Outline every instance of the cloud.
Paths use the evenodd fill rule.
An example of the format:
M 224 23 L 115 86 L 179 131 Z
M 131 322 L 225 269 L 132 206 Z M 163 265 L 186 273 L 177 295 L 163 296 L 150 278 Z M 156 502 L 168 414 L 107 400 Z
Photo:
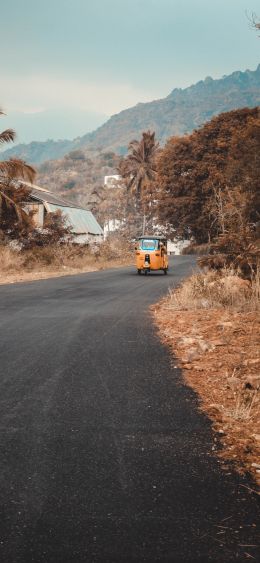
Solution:
M 67 79 L 62 77 L 57 78 L 52 76 L 38 75 L 33 75 L 20 77 L 6 76 L 1 75 L 2 80 L 0 106 L 4 107 L 6 111 L 14 111 L 26 113 L 37 113 L 42 112 L 46 109 L 76 108 L 83 111 L 89 111 L 111 115 L 138 103 L 151 100 L 151 93 L 146 92 L 135 88 L 129 83 L 101 82 L 97 83 L 80 80 Z

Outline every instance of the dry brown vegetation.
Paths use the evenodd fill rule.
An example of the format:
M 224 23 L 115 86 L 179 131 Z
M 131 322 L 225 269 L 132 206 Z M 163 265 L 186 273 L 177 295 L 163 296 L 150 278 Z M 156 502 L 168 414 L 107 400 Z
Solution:
M 196 273 L 154 308 L 154 314 L 162 338 L 170 347 L 174 357 L 177 357 L 183 370 L 185 380 L 199 395 L 202 410 L 206 411 L 213 422 L 213 428 L 220 438 L 221 447 L 216 449 L 223 462 L 223 469 L 228 470 L 231 461 L 239 472 L 250 472 L 259 486 L 260 482 L 260 304 L 260 287 L 259 276 L 251 283 L 238 277 L 234 272 L 226 270 L 221 272 Z
M 130 264 L 132 260 L 131 251 L 126 243 L 119 241 L 116 237 L 112 237 L 100 246 L 92 248 L 86 246 L 53 244 L 45 247 L 35 247 L 31 249 L 20 251 L 5 245 L 0 246 L 0 284 L 53 277 L 93 271 Z
M 88 207 L 91 211 L 99 200 L 98 194 L 104 183 L 104 176 L 118 173 L 116 169 L 119 162 L 119 157 L 112 152 L 97 150 L 92 150 L 76 150 L 72 151 L 59 160 L 46 162 L 39 166 L 38 171 L 38 181 L 40 185 L 53 191 L 75 203 Z
M 181 238 L 191 239 L 198 244 L 212 243 L 212 254 L 224 255 L 222 265 L 231 263 L 233 259 L 227 260 L 229 254 L 237 256 L 243 249 L 247 253 L 250 244 L 258 238 L 257 225 L 259 221 L 259 182 L 260 160 L 259 156 L 260 140 L 260 118 L 259 107 L 251 109 L 246 108 L 220 114 L 188 136 L 171 138 L 161 152 L 157 167 L 158 173 L 157 181 L 160 187 L 158 206 L 159 217 L 163 223 L 169 222 Z

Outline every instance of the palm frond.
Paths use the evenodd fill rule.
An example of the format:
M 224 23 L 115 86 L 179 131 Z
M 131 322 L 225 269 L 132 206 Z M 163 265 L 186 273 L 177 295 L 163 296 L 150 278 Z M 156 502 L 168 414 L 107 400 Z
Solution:
M 0 162 L 0 173 L 10 179 L 17 178 L 23 179 L 32 183 L 35 177 L 36 173 L 35 169 L 21 160 L 13 158 L 7 161 Z
M 14 141 L 16 134 L 14 130 L 12 129 L 6 129 L 8 130 L 4 130 L 1 134 L 0 132 L 0 144 L 7 143 L 11 141 Z
M 121 161 L 118 168 L 119 173 L 123 178 L 127 180 L 127 189 L 130 193 L 130 190 L 136 194 L 137 200 L 140 200 L 145 187 L 150 182 L 154 182 L 156 175 L 156 161 L 155 161 L 159 148 L 159 143 L 155 141 L 155 132 L 148 131 L 141 133 L 143 134 L 139 142 L 135 139 L 130 142 L 128 148 L 128 155 L 124 158 Z
M 13 199 L 8 196 L 5 192 L 1 190 L 1 185 L 0 188 L 0 199 L 4 200 L 5 203 L 8 208 L 13 208 L 17 217 L 18 221 L 21 222 L 25 221 L 28 217 L 24 210 L 18 205 L 16 203 Z

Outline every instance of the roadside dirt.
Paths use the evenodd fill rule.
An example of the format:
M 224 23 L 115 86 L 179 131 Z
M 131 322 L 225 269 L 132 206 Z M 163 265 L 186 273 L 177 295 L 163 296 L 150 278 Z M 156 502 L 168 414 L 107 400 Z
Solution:
M 109 261 L 96 262 L 95 264 L 84 267 L 78 268 L 73 268 L 65 266 L 58 269 L 49 268 L 45 268 L 37 270 L 28 271 L 24 270 L 24 271 L 19 270 L 15 272 L 15 271 L 0 273 L 0 285 L 7 284 L 45 279 L 59 277 L 103 270 L 105 269 L 114 268 L 131 265 L 131 261 L 113 260 L 107 260 Z
M 191 310 L 175 310 L 168 304 L 171 299 L 167 298 L 152 309 L 161 338 L 171 349 L 174 365 L 176 365 L 176 358 L 183 371 L 185 382 L 195 390 L 200 399 L 201 408 L 213 422 L 213 428 L 217 435 L 213 448 L 223 461 L 223 469 L 229 471 L 229 462 L 241 473 L 249 472 L 259 486 L 260 484 L 260 317 L 258 312 L 239 312 L 226 308 Z

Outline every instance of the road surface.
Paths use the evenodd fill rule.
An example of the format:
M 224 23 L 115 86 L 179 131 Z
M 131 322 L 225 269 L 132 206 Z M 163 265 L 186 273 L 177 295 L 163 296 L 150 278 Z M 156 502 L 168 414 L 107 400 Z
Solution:
M 189 257 L 175 257 L 170 275 L 137 276 L 133 268 L 127 268 L 0 287 L 0 447 L 0 561 L 4 563 L 74 563 L 173 562 L 180 563 L 245 561 L 250 555 L 256 558 L 255 537 L 257 511 L 255 495 L 245 488 L 249 483 L 234 475 L 223 472 L 212 450 L 214 442 L 209 421 L 197 409 L 197 401 L 193 392 L 181 384 L 181 371 L 173 367 L 168 350 L 160 343 L 149 314 L 149 307 L 190 272 L 195 262 Z

